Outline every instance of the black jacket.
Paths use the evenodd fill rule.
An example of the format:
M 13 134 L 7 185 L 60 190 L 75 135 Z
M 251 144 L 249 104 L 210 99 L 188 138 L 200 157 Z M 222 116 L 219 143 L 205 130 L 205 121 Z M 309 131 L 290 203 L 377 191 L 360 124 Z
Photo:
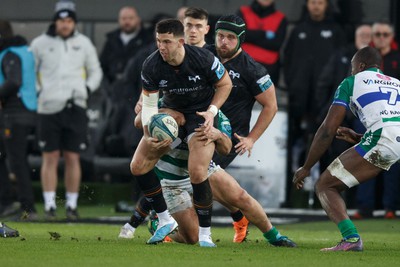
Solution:
M 125 47 L 120 38 L 121 29 L 117 29 L 107 34 L 107 39 L 103 49 L 100 56 L 100 62 L 105 76 L 108 80 L 111 83 L 121 77 L 124 71 L 126 65 L 129 59 L 136 55 L 137 51 L 141 48 L 145 46 L 150 42 L 154 41 L 151 33 L 148 32 L 142 27 L 136 37 L 129 41 L 129 42 Z
M 341 47 L 346 44 L 344 34 L 339 24 L 328 18 L 322 21 L 314 21 L 309 16 L 305 20 L 295 27 L 291 33 L 284 51 L 284 70 L 285 80 L 290 98 L 296 101 L 291 101 L 291 106 L 296 113 L 301 114 L 305 112 L 310 112 L 310 108 L 315 103 L 312 103 L 318 78 L 323 68 L 327 63 L 332 53 Z

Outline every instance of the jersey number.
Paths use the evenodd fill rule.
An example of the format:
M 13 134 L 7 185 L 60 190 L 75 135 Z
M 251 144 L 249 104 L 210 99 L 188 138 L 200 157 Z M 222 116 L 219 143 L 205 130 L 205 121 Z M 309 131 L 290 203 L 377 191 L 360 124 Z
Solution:
M 380 91 L 385 94 L 389 94 L 388 104 L 391 105 L 396 105 L 398 96 L 399 94 L 398 90 L 393 88 L 387 87 L 380 87 Z

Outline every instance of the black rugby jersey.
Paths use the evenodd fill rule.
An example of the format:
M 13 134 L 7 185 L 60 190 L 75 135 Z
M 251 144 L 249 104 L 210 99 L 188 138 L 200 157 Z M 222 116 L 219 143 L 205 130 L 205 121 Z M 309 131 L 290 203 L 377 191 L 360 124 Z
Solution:
M 255 97 L 269 88 L 273 84 L 265 67 L 253 59 L 243 50 L 239 55 L 225 63 L 224 65 L 230 76 L 233 85 L 232 90 L 228 98 L 221 108 L 222 112 L 230 119 L 232 128 L 232 133 L 236 133 L 243 136 L 247 136 L 249 132 L 249 124 L 250 122 L 252 109 L 255 102 Z
M 215 92 L 213 85 L 221 79 L 225 73 L 225 69 L 218 59 L 208 50 L 192 46 L 185 45 L 185 56 L 181 65 L 177 68 L 166 63 L 162 58 L 158 50 L 151 54 L 146 60 L 143 65 L 142 72 L 142 84 L 144 89 L 150 91 L 162 91 L 164 107 L 170 108 L 185 113 L 193 113 L 197 111 L 205 111 L 210 104 Z

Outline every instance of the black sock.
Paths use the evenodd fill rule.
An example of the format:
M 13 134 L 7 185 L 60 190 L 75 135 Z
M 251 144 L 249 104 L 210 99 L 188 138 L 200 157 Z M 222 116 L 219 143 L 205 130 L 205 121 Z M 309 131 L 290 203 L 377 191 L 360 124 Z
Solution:
M 230 214 L 233 220 L 233 221 L 237 222 L 241 220 L 244 216 L 243 214 L 239 209 L 238 211 L 231 213 Z
M 159 213 L 163 212 L 167 210 L 167 206 L 162 193 L 162 190 L 160 182 L 157 177 L 154 171 L 152 169 L 150 172 L 144 175 L 138 176 L 136 176 L 138 184 L 147 200 L 151 205 L 154 210 L 158 213 Z
M 212 197 L 212 193 L 210 185 L 208 179 L 206 179 L 206 180 L 198 184 L 193 184 L 192 182 L 193 192 L 193 201 L 194 207 L 198 216 L 199 222 L 199 226 L 202 227 L 210 227 L 211 225 L 211 218 L 213 201 Z
M 132 227 L 136 228 L 143 222 L 150 212 L 151 208 L 151 204 L 147 200 L 145 197 L 141 197 L 137 206 L 134 211 L 130 221 L 129 223 Z

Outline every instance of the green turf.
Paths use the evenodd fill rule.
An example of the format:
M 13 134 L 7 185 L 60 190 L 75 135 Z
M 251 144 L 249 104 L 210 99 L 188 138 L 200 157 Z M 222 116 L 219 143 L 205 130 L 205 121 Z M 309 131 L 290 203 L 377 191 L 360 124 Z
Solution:
M 347 252 L 325 253 L 319 252 L 319 248 L 335 245 L 340 236 L 335 226 L 330 222 L 319 222 L 278 226 L 282 234 L 287 235 L 297 242 L 299 247 L 295 249 L 272 247 L 264 241 L 259 231 L 251 226 L 248 242 L 240 244 L 231 243 L 233 230 L 229 227 L 213 227 L 213 238 L 218 248 L 202 248 L 197 245 L 170 244 L 148 245 L 144 244 L 150 235 L 147 231 L 147 227 L 139 227 L 133 240 L 118 240 L 119 225 L 48 223 L 26 223 L 9 222 L 8 224 L 20 231 L 21 237 L 17 238 L 0 238 L 0 266 L 77 266 L 208 266 L 346 266 L 399 266 L 400 258 L 400 220 L 368 220 L 356 222 L 364 241 L 365 252 Z M 51 238 L 49 232 L 58 232 L 61 236 L 58 241 Z

